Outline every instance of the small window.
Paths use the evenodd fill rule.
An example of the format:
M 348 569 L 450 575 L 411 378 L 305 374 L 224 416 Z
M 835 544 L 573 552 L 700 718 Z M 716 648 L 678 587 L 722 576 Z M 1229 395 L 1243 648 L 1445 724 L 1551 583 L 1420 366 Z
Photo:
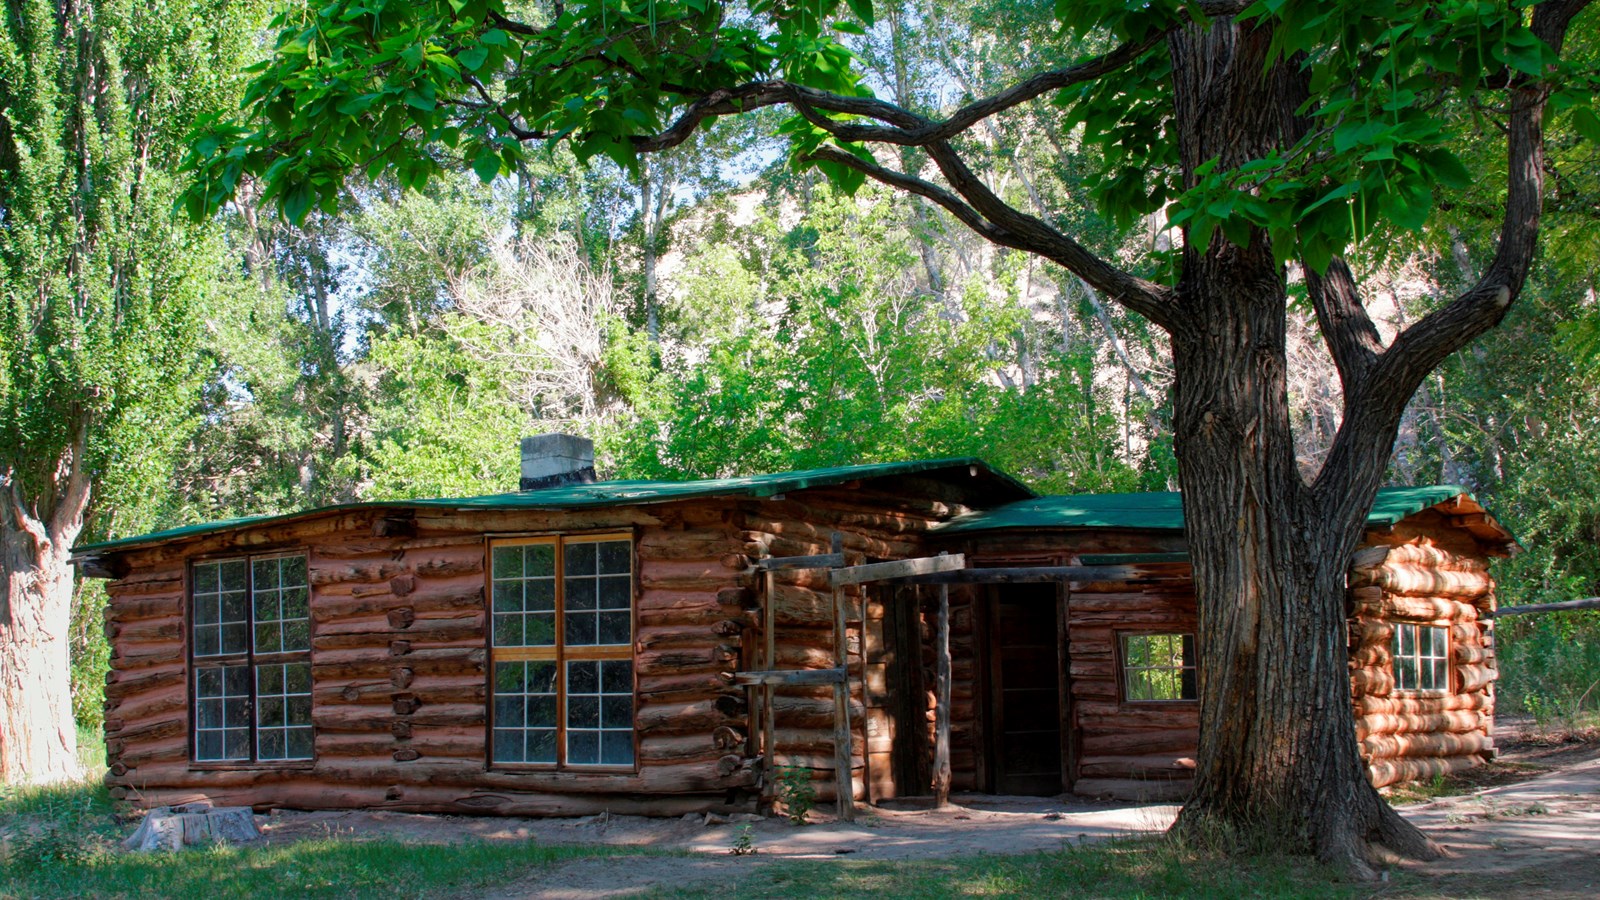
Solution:
M 494 670 L 490 751 L 492 763 L 565 767 L 632 767 L 634 763 L 634 681 L 632 651 L 633 545 L 628 534 L 515 539 L 495 541 L 490 552 L 491 650 Z
M 1401 623 L 1395 625 L 1391 648 L 1396 689 L 1412 691 L 1447 691 L 1449 687 L 1448 628 Z
M 191 643 L 193 662 L 193 759 L 198 762 L 239 763 L 311 760 L 312 756 L 309 587 L 305 555 L 293 555 L 196 562 L 191 569 Z
M 1130 702 L 1184 701 L 1197 699 L 1197 659 L 1193 634 L 1126 634 L 1121 637 L 1121 657 L 1123 676 L 1123 700 Z

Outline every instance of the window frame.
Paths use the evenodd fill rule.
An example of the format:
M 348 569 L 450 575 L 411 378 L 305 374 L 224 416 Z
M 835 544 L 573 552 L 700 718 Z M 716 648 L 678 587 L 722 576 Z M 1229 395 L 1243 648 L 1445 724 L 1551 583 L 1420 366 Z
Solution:
M 1174 705 L 1187 704 L 1196 705 L 1200 702 L 1199 693 L 1200 658 L 1197 633 L 1193 630 L 1113 629 L 1116 686 L 1119 704 L 1154 705 Z M 1154 637 L 1159 636 L 1175 636 L 1181 639 L 1188 637 L 1194 649 L 1195 660 L 1193 665 L 1172 667 L 1135 667 L 1141 669 L 1152 669 L 1175 670 L 1181 673 L 1185 670 L 1192 670 L 1194 674 L 1195 697 L 1189 698 L 1161 699 L 1132 698 L 1128 696 L 1127 677 L 1130 668 L 1126 657 L 1125 640 L 1132 637 Z
M 314 688 L 314 678 L 309 678 L 313 652 L 310 607 L 314 595 L 309 548 L 297 547 L 258 553 L 232 552 L 197 555 L 186 560 L 184 572 L 183 611 L 185 656 L 186 740 L 189 768 L 195 770 L 226 769 L 311 769 L 317 764 Z M 308 668 L 308 684 L 312 701 L 312 750 L 310 756 L 285 759 L 261 759 L 259 752 L 259 668 L 263 666 L 305 663 Z M 305 557 L 308 613 L 308 641 L 306 649 L 265 653 L 256 652 L 254 563 L 261 561 L 297 557 Z M 198 566 L 213 565 L 231 561 L 243 561 L 246 572 L 246 597 L 248 612 L 246 650 L 242 653 L 197 655 L 195 636 L 195 571 Z M 197 680 L 199 671 L 210 668 L 224 669 L 238 666 L 247 668 L 249 688 L 246 701 L 249 719 L 249 757 L 238 759 L 198 759 L 199 722 Z
M 1411 697 L 1429 697 L 1448 696 L 1454 692 L 1454 669 L 1451 627 L 1421 622 L 1397 622 L 1391 622 L 1394 629 L 1390 639 L 1390 673 L 1393 680 L 1392 693 Z M 1414 669 L 1417 685 L 1422 683 L 1422 664 L 1424 660 L 1442 659 L 1444 666 L 1443 685 L 1433 687 L 1401 687 L 1400 668 L 1402 659 L 1409 660 Z M 1443 640 L 1442 655 L 1422 655 L 1420 640 L 1423 630 L 1441 632 Z M 1413 654 L 1402 657 L 1395 649 L 1400 640 L 1400 633 L 1404 627 L 1416 630 L 1412 640 Z
M 639 575 L 638 536 L 636 530 L 612 530 L 543 532 L 486 535 L 484 550 L 484 643 L 487 662 L 486 673 L 484 768 L 488 771 L 592 773 L 602 775 L 637 774 L 640 770 L 640 739 L 637 722 L 639 707 L 639 676 L 637 663 Z M 566 597 L 565 548 L 569 543 L 599 543 L 625 540 L 629 544 L 629 640 L 624 644 L 567 646 L 565 625 Z M 573 763 L 567 762 L 567 723 L 568 715 L 567 664 L 574 661 L 629 661 L 632 757 L 631 764 Z M 498 547 L 547 544 L 554 548 L 555 570 L 554 644 L 497 648 L 494 639 L 494 551 Z M 556 758 L 554 762 L 496 761 L 494 752 L 497 662 L 550 661 L 556 666 Z

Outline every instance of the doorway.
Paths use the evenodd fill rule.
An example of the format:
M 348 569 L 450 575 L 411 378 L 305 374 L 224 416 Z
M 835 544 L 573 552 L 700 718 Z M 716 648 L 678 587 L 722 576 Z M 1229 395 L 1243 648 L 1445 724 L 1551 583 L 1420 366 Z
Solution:
M 987 607 L 987 714 L 985 718 L 989 767 L 987 783 L 995 794 L 1050 796 L 1063 793 L 1062 740 L 1062 648 L 1057 584 L 998 585 L 989 591 Z

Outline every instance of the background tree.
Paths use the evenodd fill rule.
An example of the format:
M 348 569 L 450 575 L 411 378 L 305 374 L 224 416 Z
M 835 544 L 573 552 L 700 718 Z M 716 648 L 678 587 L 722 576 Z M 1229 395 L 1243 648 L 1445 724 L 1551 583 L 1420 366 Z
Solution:
M 0 596 L 0 781 L 53 780 L 77 771 L 76 742 L 68 688 L 68 647 L 72 576 L 66 557 L 95 503 L 123 511 L 118 527 L 141 527 L 134 497 L 161 484 L 188 422 L 188 396 L 198 381 L 196 328 L 218 257 L 211 229 L 175 222 L 170 214 L 179 184 L 174 174 L 186 133 L 201 115 L 238 101 L 244 55 L 261 22 L 247 5 L 219 1 L 161 5 L 10 3 L 0 24 L 0 352 L 0 564 L 7 588 Z

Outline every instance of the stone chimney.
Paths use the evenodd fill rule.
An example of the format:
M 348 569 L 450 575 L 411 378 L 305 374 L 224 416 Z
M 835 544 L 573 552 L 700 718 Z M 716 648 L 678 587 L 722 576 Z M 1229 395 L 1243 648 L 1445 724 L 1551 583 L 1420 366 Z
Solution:
M 589 439 L 567 434 L 551 433 L 522 438 L 521 444 L 521 470 L 520 489 L 526 491 L 572 484 L 596 482 L 593 442 Z

